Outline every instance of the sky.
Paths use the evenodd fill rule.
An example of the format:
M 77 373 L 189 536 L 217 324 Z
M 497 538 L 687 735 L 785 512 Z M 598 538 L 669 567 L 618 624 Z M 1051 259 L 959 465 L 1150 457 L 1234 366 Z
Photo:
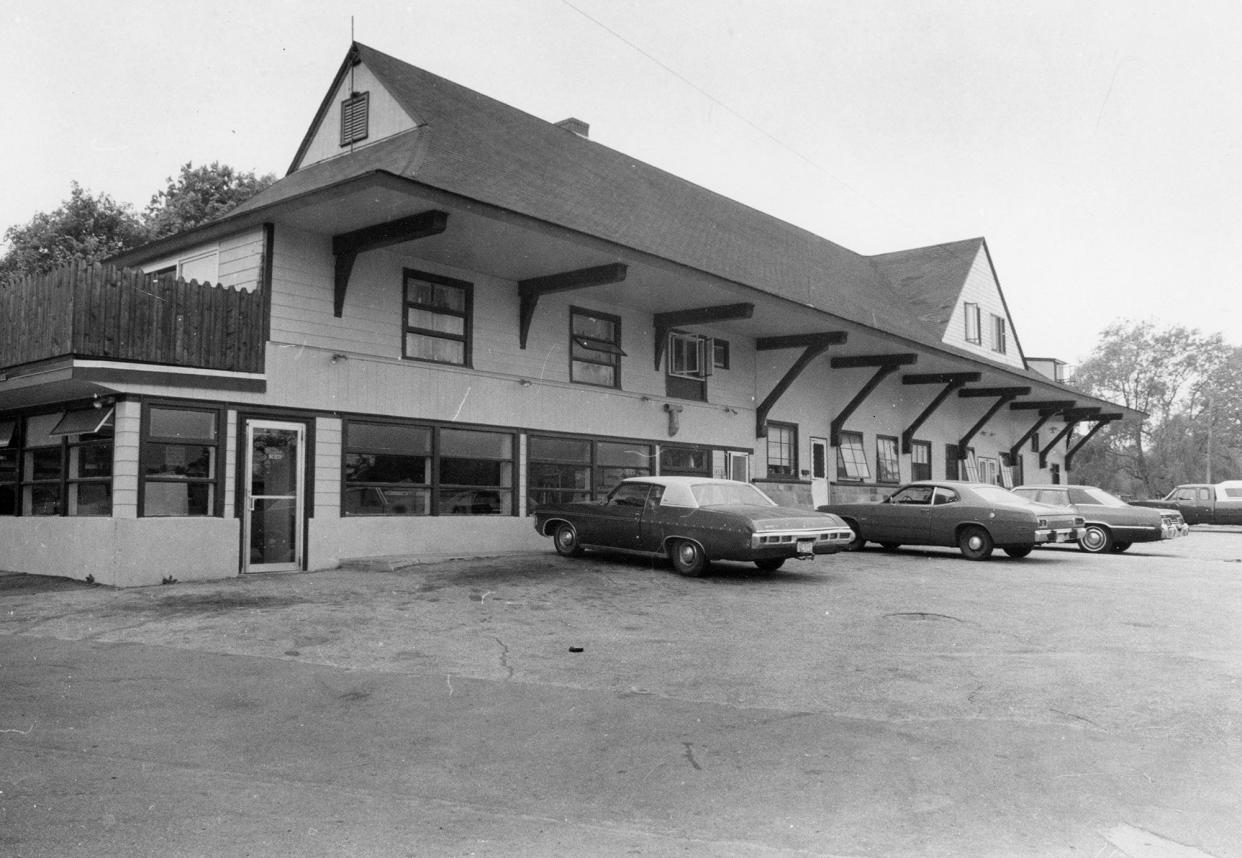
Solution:
M 987 244 L 1024 353 L 1079 363 L 1091 353 L 1104 327 L 1125 319 L 1196 328 L 1242 346 L 1242 290 L 1236 272 L 1242 241 L 1242 5 L 1233 0 L 1018 2 L 1007 0 L 677 0 L 449 0 L 325 2 L 321 0 L 112 1 L 6 0 L 0 5 L 0 69 L 10 84 L 0 148 L 0 231 L 60 206 L 73 182 L 141 210 L 185 161 L 284 175 L 353 37 L 367 45 L 552 122 L 572 115 L 589 123 L 592 139 L 866 255 L 983 236 Z

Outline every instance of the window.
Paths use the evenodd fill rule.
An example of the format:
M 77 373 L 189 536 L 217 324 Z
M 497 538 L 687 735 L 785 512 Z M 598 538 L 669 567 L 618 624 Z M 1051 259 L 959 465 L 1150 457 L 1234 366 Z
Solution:
M 813 439 L 811 441 L 811 447 L 812 465 L 811 470 L 813 479 L 827 479 L 827 472 L 826 454 L 827 444 L 823 439 Z
M 931 453 L 931 442 L 919 441 L 913 441 L 911 445 L 911 480 L 932 480 Z
M 712 458 L 710 450 L 678 447 L 661 447 L 660 452 L 660 475 L 697 476 L 712 476 Z
M 1053 462 L 1049 467 L 1050 475 L 1052 484 L 1057 485 L 1061 483 L 1061 465 Z
M 712 340 L 713 365 L 715 368 L 728 370 L 730 367 L 730 346 L 728 341 L 717 339 Z
M 403 354 L 405 358 L 462 366 L 470 366 L 471 335 L 472 285 L 465 282 L 406 269 L 404 277 L 405 307 Z
M 625 355 L 621 348 L 621 323 L 619 317 L 571 307 L 570 314 L 570 331 L 571 381 L 581 383 L 616 388 L 620 387 L 620 358 Z
M 650 475 L 652 471 L 653 453 L 651 445 L 570 437 L 532 436 L 528 440 L 528 480 L 529 506 L 531 510 L 541 505 L 603 497 L 624 478 Z
M 111 407 L 34 415 L 26 419 L 21 468 L 21 512 L 35 516 L 110 516 L 112 509 L 113 432 Z M 5 456 L 0 462 L 11 461 L 16 471 L 18 462 L 16 454 Z
M 965 338 L 968 343 L 981 344 L 981 317 L 979 304 L 966 302 L 963 304 L 965 319 Z
M 17 419 L 0 419 L 0 516 L 11 516 L 17 514 L 18 468 L 18 452 L 16 448 L 16 440 Z
M 142 496 L 142 515 L 148 517 L 177 517 L 218 516 L 222 514 L 219 491 L 219 412 L 212 410 L 152 405 L 147 411 L 141 454 Z
M 421 516 L 430 515 L 510 515 L 514 514 L 513 488 L 514 476 L 513 433 L 409 424 L 370 423 L 351 420 L 346 426 L 343 511 L 345 515 Z
M 900 482 L 900 473 L 897 441 L 896 437 L 877 436 L 877 482 L 890 483 Z
M 713 341 L 706 337 L 674 331 L 669 333 L 666 386 L 667 396 L 706 402 L 706 378 L 711 375 L 715 360 Z
M 998 353 L 1006 354 L 1007 348 L 1006 325 L 1006 319 L 996 315 L 992 315 L 992 350 Z
M 767 472 L 769 477 L 797 477 L 797 430 L 795 425 L 789 424 L 769 422 L 767 426 Z
M 369 101 L 369 92 L 354 93 L 341 103 L 341 128 L 340 143 L 342 147 L 364 140 L 368 137 Z
M 839 445 L 837 449 L 837 477 L 841 480 L 851 480 L 862 481 L 870 479 L 871 474 L 863 447 L 863 437 L 861 433 L 853 432 L 841 432 L 839 440 Z
M 981 457 L 977 459 L 977 465 L 980 482 L 996 485 L 1000 484 L 999 467 L 998 461 L 993 458 Z
M 973 482 L 981 482 L 978 462 L 973 448 L 967 448 L 967 456 L 962 460 L 962 467 L 964 470 L 964 479 Z

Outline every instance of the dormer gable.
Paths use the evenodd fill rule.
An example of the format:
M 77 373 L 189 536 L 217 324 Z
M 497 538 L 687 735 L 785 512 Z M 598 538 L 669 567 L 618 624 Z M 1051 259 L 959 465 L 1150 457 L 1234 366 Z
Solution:
M 365 60 L 365 52 L 359 45 L 353 44 L 333 81 L 288 171 L 292 173 L 308 166 L 346 154 L 418 127 L 419 122 L 398 100 L 376 72 Z
M 877 268 L 906 300 L 909 308 L 919 321 L 944 344 L 1006 366 L 1022 369 L 1025 365 L 1016 330 L 984 240 L 978 238 L 871 257 Z

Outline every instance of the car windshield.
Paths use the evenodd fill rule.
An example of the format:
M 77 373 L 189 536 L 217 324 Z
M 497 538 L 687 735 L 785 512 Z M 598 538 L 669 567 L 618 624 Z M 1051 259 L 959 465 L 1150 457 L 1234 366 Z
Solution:
M 691 490 L 696 502 L 700 506 L 750 505 L 772 506 L 776 504 L 758 489 L 747 483 L 738 482 L 736 483 L 705 483 L 692 485 Z

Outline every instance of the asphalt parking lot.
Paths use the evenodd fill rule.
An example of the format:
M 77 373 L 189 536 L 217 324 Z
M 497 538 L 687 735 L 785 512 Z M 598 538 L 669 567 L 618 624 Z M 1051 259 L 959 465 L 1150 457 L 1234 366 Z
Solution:
M 788 565 L 774 575 L 726 563 L 699 580 L 675 577 L 665 565 L 631 559 L 542 555 L 446 561 L 396 569 L 352 569 L 123 590 L 0 574 L 0 856 L 397 855 L 1082 856 L 1148 858 L 1242 855 L 1242 532 L 1196 530 L 1188 539 L 1099 558 L 1061 547 L 975 564 L 950 551 L 857 552 Z

